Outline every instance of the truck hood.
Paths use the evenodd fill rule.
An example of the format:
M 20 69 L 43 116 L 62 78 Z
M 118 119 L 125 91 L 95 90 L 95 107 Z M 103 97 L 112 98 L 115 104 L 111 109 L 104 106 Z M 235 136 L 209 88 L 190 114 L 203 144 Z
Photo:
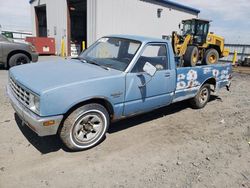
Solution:
M 46 91 L 62 87 L 73 84 L 84 82 L 95 79 L 104 79 L 105 77 L 109 77 L 121 74 L 121 72 L 113 69 L 106 70 L 101 67 L 87 63 L 83 63 L 78 60 L 70 60 L 56 61 L 50 62 L 41 62 L 33 64 L 29 64 L 17 66 L 10 69 L 10 76 L 19 83 L 23 85 L 23 86 L 39 95 Z

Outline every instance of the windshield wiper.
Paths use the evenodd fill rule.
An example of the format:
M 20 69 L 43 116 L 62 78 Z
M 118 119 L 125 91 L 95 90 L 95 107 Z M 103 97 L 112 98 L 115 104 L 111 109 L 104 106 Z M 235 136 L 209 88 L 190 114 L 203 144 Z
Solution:
M 75 59 L 79 60 L 84 63 L 87 63 L 87 60 L 84 59 L 78 56 L 79 57 L 75 57 L 71 59 Z
M 99 66 L 104 69 L 107 70 L 109 70 L 109 68 L 99 64 L 92 60 L 88 60 L 78 56 L 78 57 L 73 58 L 71 59 L 76 59 L 82 61 L 80 62 L 92 64 L 98 66 Z
M 109 70 L 109 68 L 99 64 L 91 60 L 87 60 L 87 63 L 92 64 L 98 66 L 99 66 L 104 69 L 107 70 Z

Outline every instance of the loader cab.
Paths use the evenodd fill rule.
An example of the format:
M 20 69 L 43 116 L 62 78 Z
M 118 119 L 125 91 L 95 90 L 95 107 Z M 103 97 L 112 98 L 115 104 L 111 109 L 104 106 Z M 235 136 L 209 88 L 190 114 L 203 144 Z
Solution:
M 209 29 L 209 25 L 210 21 L 206 20 L 196 19 L 190 19 L 188 20 L 184 20 L 182 21 L 183 27 L 182 32 L 182 36 L 185 37 L 189 34 L 191 35 L 193 39 L 192 43 L 194 44 L 203 45 L 206 41 L 206 40 L 208 33 Z

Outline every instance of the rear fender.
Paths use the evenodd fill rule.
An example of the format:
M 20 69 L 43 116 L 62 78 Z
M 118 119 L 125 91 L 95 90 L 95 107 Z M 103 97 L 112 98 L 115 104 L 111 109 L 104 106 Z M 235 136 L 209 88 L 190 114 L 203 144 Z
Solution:
M 201 84 L 199 89 L 205 84 L 209 84 L 213 86 L 213 91 L 215 92 L 217 89 L 216 78 L 214 77 L 210 77 L 208 78 Z

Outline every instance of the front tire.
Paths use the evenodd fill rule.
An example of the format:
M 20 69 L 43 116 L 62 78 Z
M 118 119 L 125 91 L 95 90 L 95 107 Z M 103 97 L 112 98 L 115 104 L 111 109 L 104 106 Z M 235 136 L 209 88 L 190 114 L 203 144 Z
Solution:
M 190 100 L 190 102 L 193 108 L 198 109 L 205 107 L 210 98 L 210 84 L 204 84 L 200 89 L 195 97 Z
M 30 60 L 28 56 L 22 53 L 18 53 L 13 55 L 12 55 L 9 60 L 9 66 L 10 68 L 15 66 L 25 64 L 30 63 Z
M 109 115 L 106 108 L 99 104 L 93 103 L 91 104 L 87 104 L 77 109 L 70 114 L 65 120 L 59 133 L 60 137 L 63 142 L 69 149 L 74 150 L 81 150 L 88 149 L 95 146 L 99 143 L 105 138 L 105 134 L 108 129 L 110 121 Z
M 197 47 L 195 46 L 188 46 L 186 51 L 183 57 L 184 61 L 184 66 L 187 67 L 191 66 L 192 67 L 196 66 L 197 63 L 199 59 L 199 51 Z

